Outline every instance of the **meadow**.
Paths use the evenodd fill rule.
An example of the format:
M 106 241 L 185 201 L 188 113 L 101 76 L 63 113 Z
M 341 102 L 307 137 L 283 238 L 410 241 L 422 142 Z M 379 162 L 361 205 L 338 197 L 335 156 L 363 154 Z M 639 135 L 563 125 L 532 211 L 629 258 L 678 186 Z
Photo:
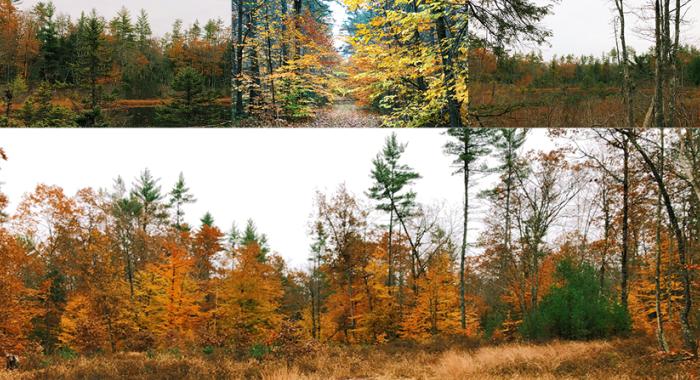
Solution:
M 542 344 L 511 343 L 499 345 L 483 345 L 475 341 L 454 342 L 438 341 L 419 345 L 402 342 L 373 346 L 320 346 L 311 353 L 288 361 L 282 358 L 234 360 L 223 352 L 203 353 L 162 352 L 158 353 L 124 353 L 67 359 L 40 356 L 27 358 L 21 371 L 0 373 L 0 379 L 224 379 L 236 378 L 257 379 L 478 379 L 554 379 L 569 378 L 592 379 L 638 379 L 647 378 L 670 379 L 695 379 L 700 373 L 698 361 L 688 361 L 672 355 L 658 355 L 650 338 L 638 336 L 624 339 L 590 341 L 586 342 L 556 341 Z

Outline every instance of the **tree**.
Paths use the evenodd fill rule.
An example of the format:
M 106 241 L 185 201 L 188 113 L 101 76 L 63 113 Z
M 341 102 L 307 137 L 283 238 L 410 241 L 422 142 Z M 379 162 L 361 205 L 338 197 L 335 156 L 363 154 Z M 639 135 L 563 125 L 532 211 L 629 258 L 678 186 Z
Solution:
M 105 21 L 97 15 L 94 9 L 89 16 L 82 14 L 78 22 L 77 41 L 77 50 L 78 58 L 76 64 L 76 70 L 80 79 L 89 89 L 89 98 L 86 102 L 88 108 L 84 115 L 84 126 L 91 127 L 101 126 L 101 109 L 100 107 L 102 99 L 100 82 L 108 75 L 109 69 L 109 59 L 105 39 Z
M 530 284 L 530 304 L 528 310 L 536 310 L 539 301 L 540 275 L 541 264 L 546 254 L 543 245 L 549 229 L 572 200 L 578 195 L 587 179 L 582 175 L 581 168 L 566 161 L 563 150 L 557 150 L 547 153 L 541 152 L 530 159 L 536 164 L 528 170 L 528 176 L 517 177 L 518 185 L 515 201 L 516 212 L 515 219 L 522 248 L 522 269 Z
M 203 297 L 192 277 L 193 260 L 188 257 L 184 247 L 178 244 L 174 236 L 164 238 L 161 242 L 162 257 L 160 261 L 151 263 L 138 275 L 139 289 L 138 299 L 142 314 L 147 317 L 142 322 L 154 337 L 159 347 L 183 347 L 195 340 L 195 329 L 200 322 L 201 314 L 199 307 L 200 301 Z
M 182 223 L 184 215 L 184 210 L 181 209 L 184 205 L 196 202 L 194 196 L 190 193 L 190 189 L 186 186 L 183 173 L 181 172 L 173 188 L 170 193 L 170 207 L 174 207 L 175 211 L 175 219 L 174 226 L 178 229 L 182 229 Z
M 195 278 L 200 281 L 205 282 L 210 281 L 217 272 L 216 255 L 223 251 L 223 247 L 221 243 L 224 236 L 222 232 L 214 225 L 214 220 L 210 213 L 206 213 L 201 220 L 201 225 L 194 237 L 193 244 L 194 268 Z
M 163 198 L 160 185 L 158 185 L 159 180 L 153 177 L 149 169 L 145 169 L 134 184 L 130 195 L 139 203 L 141 209 L 140 216 L 140 227 L 142 232 L 146 233 L 149 227 L 159 224 L 163 221 L 166 216 L 165 210 L 165 206 L 162 202 Z
M 476 166 L 481 163 L 481 159 L 491 153 L 489 145 L 491 142 L 493 134 L 491 130 L 483 129 L 460 128 L 458 129 L 449 129 L 447 134 L 455 140 L 447 143 L 444 148 L 446 154 L 455 156 L 453 164 L 457 170 L 452 174 L 462 174 L 464 182 L 464 197 L 462 242 L 462 246 L 460 256 L 460 273 L 459 278 L 460 296 L 460 319 L 462 329 L 466 329 L 465 280 L 465 268 L 468 240 L 469 191 L 470 179 L 473 172 L 483 172 L 487 169 L 483 166 Z
M 630 327 L 629 317 L 626 311 L 622 306 L 611 299 L 606 289 L 601 289 L 593 268 L 587 264 L 577 265 L 568 257 L 558 263 L 556 274 L 562 285 L 554 286 L 544 298 L 536 311 L 526 317 L 523 323 L 522 330 L 525 336 L 532 339 L 548 339 L 554 337 L 568 339 L 585 339 L 604 338 L 626 333 Z
M 646 165 L 653 177 L 661 194 L 671 228 L 676 240 L 676 248 L 678 252 L 681 276 L 683 284 L 683 300 L 684 306 L 680 316 L 681 331 L 683 339 L 684 348 L 689 351 L 692 356 L 697 355 L 697 345 L 694 338 L 693 328 L 690 323 L 690 313 L 692 309 L 692 304 L 691 281 L 687 261 L 687 241 L 679 222 L 675 208 L 663 177 L 657 165 L 653 160 L 644 147 L 638 142 L 637 137 L 632 131 L 626 131 L 625 133 L 636 150 L 643 159 Z
M 412 308 L 402 324 L 403 331 L 402 335 L 408 339 L 425 340 L 433 336 L 441 334 L 448 335 L 456 333 L 460 328 L 464 329 L 466 322 L 456 322 L 463 319 L 459 315 L 463 309 L 461 305 L 463 301 L 456 301 L 459 296 L 456 290 L 457 286 L 454 276 L 454 269 L 448 252 L 442 252 L 433 258 L 426 275 L 420 279 L 418 283 L 419 293 L 415 307 Z
M 31 321 L 42 316 L 40 305 L 35 302 L 37 292 L 25 284 L 25 276 L 33 275 L 31 257 L 19 243 L 16 238 L 7 231 L 4 226 L 0 226 L 0 285 L 3 290 L 0 294 L 0 302 L 3 306 L 0 310 L 0 348 L 3 352 L 16 353 L 22 352 L 28 346 L 33 327 Z M 0 210 L 6 206 L 4 195 L 0 194 Z
M 241 237 L 240 244 L 242 246 L 247 246 L 256 245 L 260 254 L 260 259 L 264 261 L 266 257 L 269 252 L 269 247 L 267 241 L 267 236 L 258 232 L 257 227 L 252 219 L 248 219 L 245 229 Z
M 211 95 L 205 91 L 204 86 L 203 78 L 199 72 L 190 67 L 185 67 L 178 72 L 173 80 L 172 87 L 176 92 L 176 96 L 171 103 L 163 107 L 159 107 L 157 111 L 160 120 L 176 126 L 198 126 L 211 120 L 211 115 L 207 107 L 211 101 Z
M 282 294 L 281 282 L 274 269 L 269 263 L 260 260 L 261 253 L 258 245 L 254 243 L 243 247 L 237 251 L 235 268 L 225 274 L 221 288 L 222 333 L 228 341 L 243 349 L 250 349 L 257 344 L 263 344 L 277 328 L 281 322 L 281 318 L 277 312 Z
M 374 167 L 371 173 L 374 183 L 367 193 L 370 198 L 378 202 L 376 209 L 389 213 L 389 233 L 387 250 L 389 260 L 388 287 L 393 286 L 393 259 L 392 244 L 394 215 L 398 219 L 408 237 L 408 231 L 405 225 L 405 219 L 410 216 L 415 206 L 415 193 L 404 188 L 410 185 L 421 176 L 408 166 L 399 162 L 407 146 L 398 142 L 396 134 L 392 133 L 386 140 L 382 151 L 372 162 Z

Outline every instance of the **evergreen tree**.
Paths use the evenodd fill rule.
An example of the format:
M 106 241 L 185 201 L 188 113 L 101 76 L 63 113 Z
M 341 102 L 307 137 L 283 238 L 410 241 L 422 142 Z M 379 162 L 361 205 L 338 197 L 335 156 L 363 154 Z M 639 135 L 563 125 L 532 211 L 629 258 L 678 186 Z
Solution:
M 140 203 L 142 211 L 140 224 L 142 231 L 146 231 L 148 227 L 157 222 L 164 220 L 167 215 L 164 210 L 164 206 L 161 202 L 163 198 L 160 185 L 158 185 L 158 180 L 153 177 L 149 169 L 146 168 L 141 174 L 134 185 L 131 195 Z
M 148 44 L 152 36 L 152 31 L 147 12 L 142 9 L 136 21 L 135 28 L 135 36 L 141 50 L 143 50 Z
M 70 110 L 64 107 L 52 104 L 53 90 L 51 83 L 43 82 L 24 104 L 19 111 L 19 115 L 26 127 L 39 128 L 52 128 L 77 127 L 76 120 L 76 115 Z
M 240 245 L 244 247 L 252 246 L 250 245 L 255 244 L 259 248 L 260 260 L 265 262 L 266 257 L 269 252 L 269 247 L 267 241 L 267 235 L 258 233 L 257 227 L 252 219 L 248 219 L 245 229 L 240 239 Z
M 383 150 L 373 161 L 374 168 L 371 173 L 374 183 L 367 193 L 370 198 L 378 202 L 376 209 L 389 213 L 389 224 L 388 249 L 389 265 L 388 286 L 393 285 L 393 253 L 392 246 L 394 217 L 396 217 L 403 227 L 408 236 L 408 232 L 405 225 L 405 218 L 409 217 L 415 207 L 415 192 L 405 189 L 421 176 L 408 166 L 399 162 L 402 155 L 405 151 L 406 145 L 398 142 L 396 134 L 392 133 L 386 140 Z
M 445 145 L 445 153 L 455 157 L 453 164 L 456 169 L 455 174 L 462 174 L 464 183 L 464 197 L 462 243 L 460 258 L 460 272 L 459 276 L 460 298 L 460 309 L 461 325 L 462 329 L 466 329 L 465 280 L 465 268 L 468 239 L 469 192 L 470 181 L 473 171 L 487 171 L 481 159 L 491 152 L 490 145 L 492 141 L 493 132 L 489 129 L 463 128 L 453 128 L 448 130 L 448 135 L 454 139 L 450 141 Z
M 33 13 L 37 19 L 38 29 L 37 34 L 37 38 L 40 44 L 39 59 L 39 70 L 40 76 L 43 81 L 54 82 L 58 79 L 58 75 L 61 63 L 61 48 L 57 25 L 54 18 L 56 9 L 52 2 L 39 2 L 33 9 Z
M 96 14 L 94 10 L 89 16 L 82 14 L 78 22 L 77 41 L 77 53 L 76 69 L 79 79 L 83 86 L 89 90 L 89 98 L 85 101 L 86 105 L 86 110 L 83 116 L 82 124 L 87 127 L 103 126 L 101 111 L 102 95 L 102 87 L 100 83 L 103 78 L 107 76 L 110 68 L 110 61 L 105 38 L 105 21 Z
M 171 103 L 166 106 L 157 108 L 157 118 L 163 122 L 173 126 L 196 126 L 211 122 L 212 116 L 208 106 L 209 106 L 212 100 L 211 94 L 204 90 L 204 78 L 198 71 L 190 67 L 187 67 L 180 70 L 175 77 L 172 84 L 173 91 L 176 91 L 175 96 Z
M 190 192 L 190 189 L 186 186 L 183 173 L 181 172 L 176 183 L 170 193 L 170 207 L 174 207 L 175 211 L 175 218 L 174 225 L 177 229 L 181 229 L 184 215 L 184 210 L 181 208 L 186 204 L 194 203 L 196 200 Z

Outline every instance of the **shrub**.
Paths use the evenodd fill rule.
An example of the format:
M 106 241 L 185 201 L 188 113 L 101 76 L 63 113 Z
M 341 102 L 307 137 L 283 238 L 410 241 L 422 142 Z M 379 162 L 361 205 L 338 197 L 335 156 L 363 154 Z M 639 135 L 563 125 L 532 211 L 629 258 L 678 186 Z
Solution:
M 564 259 L 557 265 L 556 276 L 561 286 L 554 286 L 542 300 L 538 308 L 526 316 L 520 329 L 521 333 L 527 338 L 538 340 L 554 338 L 558 338 L 578 340 L 610 337 L 628 332 L 630 327 L 630 318 L 626 311 L 615 301 L 611 297 L 607 289 L 602 289 L 594 269 L 588 264 L 575 265 L 570 259 Z
M 266 345 L 262 344 L 254 344 L 254 345 L 250 347 L 249 353 L 250 357 L 251 357 L 257 360 L 261 360 L 270 352 L 270 348 Z

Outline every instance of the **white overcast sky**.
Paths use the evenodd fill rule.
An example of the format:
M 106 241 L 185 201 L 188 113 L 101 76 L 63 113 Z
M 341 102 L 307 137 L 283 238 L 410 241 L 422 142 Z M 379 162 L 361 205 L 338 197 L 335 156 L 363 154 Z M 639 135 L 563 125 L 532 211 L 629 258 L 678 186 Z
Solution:
M 563 0 L 553 8 L 553 14 L 547 17 L 543 24 L 555 33 L 550 41 L 551 47 L 541 47 L 543 55 L 548 59 L 554 55 L 583 54 L 599 56 L 601 53 L 610 51 L 614 46 L 612 22 L 614 5 L 613 0 Z M 162 35 L 170 30 L 175 19 L 182 19 L 187 25 L 197 20 L 203 22 L 208 19 L 221 18 L 230 25 L 230 0 L 201 0 L 195 1 L 173 0 L 53 0 L 59 11 L 77 18 L 81 11 L 95 8 L 102 15 L 110 19 L 123 5 L 135 15 L 142 7 L 149 13 L 154 31 L 157 35 Z M 687 15 L 688 24 L 685 28 L 685 42 L 700 45 L 700 39 L 700 5 L 692 0 Z M 642 27 L 644 23 L 634 22 L 635 16 L 630 15 L 629 28 L 629 44 L 640 52 L 649 48 L 650 44 L 634 31 Z M 345 17 L 344 9 L 335 1 L 332 5 L 336 22 L 336 32 Z M 626 0 L 627 7 L 632 11 L 649 2 L 649 0 Z M 21 7 L 27 9 L 36 4 L 38 0 L 24 0 Z M 548 0 L 536 0 L 541 3 Z
M 13 212 L 24 194 L 33 191 L 37 184 L 59 185 L 69 197 L 84 187 L 111 189 L 114 177 L 121 176 L 130 184 L 146 166 L 159 179 L 164 192 L 170 190 L 181 170 L 197 202 L 186 207 L 186 220 L 197 227 L 200 218 L 207 210 L 212 213 L 218 226 L 227 232 L 234 221 L 241 228 L 249 217 L 254 219 L 260 231 L 267 234 L 272 249 L 278 252 L 294 267 L 305 267 L 310 241 L 308 230 L 315 191 L 333 192 L 343 182 L 351 192 L 362 198 L 372 182 L 370 178 L 371 161 L 381 149 L 390 129 L 350 129 L 312 130 L 307 129 L 171 130 L 28 130 L 0 130 L 0 146 L 6 150 L 10 161 L 0 163 L 1 190 L 10 198 L 9 212 Z M 417 170 L 424 177 L 415 184 L 419 202 L 427 204 L 444 203 L 448 210 L 459 210 L 463 200 L 461 178 L 452 176 L 451 159 L 443 154 L 442 148 L 447 138 L 441 130 L 396 130 L 399 140 L 409 143 L 403 161 Z M 550 149 L 555 146 L 543 129 L 531 132 L 525 149 Z M 472 242 L 480 230 L 479 215 L 486 210 L 473 202 Z M 482 188 L 492 180 L 484 179 L 480 182 Z

